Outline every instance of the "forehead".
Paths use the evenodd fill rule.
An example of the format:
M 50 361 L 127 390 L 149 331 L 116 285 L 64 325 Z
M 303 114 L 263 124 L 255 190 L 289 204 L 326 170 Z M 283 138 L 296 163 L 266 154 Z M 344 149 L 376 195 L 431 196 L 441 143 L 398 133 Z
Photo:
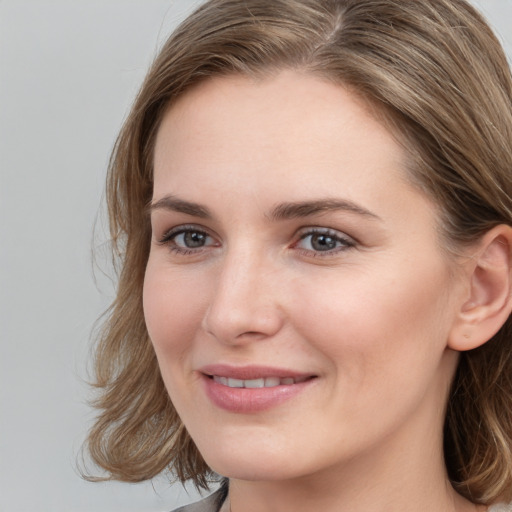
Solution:
M 181 170 L 183 166 L 212 171 L 217 168 L 243 176 L 243 170 L 273 166 L 274 173 L 287 173 L 297 176 L 299 170 L 306 168 L 319 171 L 323 164 L 335 165 L 342 171 L 352 167 L 357 157 L 365 167 L 377 167 L 384 161 L 401 171 L 405 166 L 405 155 L 388 129 L 371 112 L 366 103 L 343 87 L 313 76 L 293 71 L 283 71 L 278 75 L 257 81 L 243 76 L 220 77 L 205 81 L 180 97 L 166 113 L 158 131 L 155 149 L 156 181 L 163 170 L 167 174 Z

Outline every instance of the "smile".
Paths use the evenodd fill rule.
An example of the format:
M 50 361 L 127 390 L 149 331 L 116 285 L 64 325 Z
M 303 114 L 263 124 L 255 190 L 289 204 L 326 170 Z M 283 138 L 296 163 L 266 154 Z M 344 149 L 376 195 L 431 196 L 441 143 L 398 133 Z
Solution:
M 232 388 L 268 388 L 280 386 L 291 385 L 306 381 L 309 377 L 268 377 L 252 379 L 240 379 L 213 375 L 212 377 L 214 381 L 224 386 Z
M 217 364 L 201 368 L 199 372 L 205 393 L 212 404 L 217 407 L 233 413 L 244 414 L 255 414 L 278 406 L 306 392 L 318 379 L 318 375 L 303 373 L 288 369 L 263 366 L 247 366 L 243 367 Z

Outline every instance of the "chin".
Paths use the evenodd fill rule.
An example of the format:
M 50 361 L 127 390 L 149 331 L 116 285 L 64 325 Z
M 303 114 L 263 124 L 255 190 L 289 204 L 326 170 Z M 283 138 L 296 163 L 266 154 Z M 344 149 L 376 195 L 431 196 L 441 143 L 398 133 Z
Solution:
M 295 467 L 293 472 L 291 467 L 284 468 L 278 463 L 276 463 L 275 458 L 269 457 L 265 462 L 258 462 L 247 460 L 215 460 L 212 464 L 208 464 L 216 473 L 231 479 L 249 481 L 275 481 L 290 480 L 301 476 Z
M 241 446 L 231 441 L 225 443 L 221 441 L 212 446 L 207 440 L 206 447 L 199 445 L 199 449 L 208 466 L 215 472 L 225 477 L 236 479 L 252 481 L 273 480 L 280 480 L 294 477 L 297 470 L 296 460 L 282 453 L 282 458 L 274 447 L 261 445 L 264 443 L 255 443 L 249 446 L 246 442 Z

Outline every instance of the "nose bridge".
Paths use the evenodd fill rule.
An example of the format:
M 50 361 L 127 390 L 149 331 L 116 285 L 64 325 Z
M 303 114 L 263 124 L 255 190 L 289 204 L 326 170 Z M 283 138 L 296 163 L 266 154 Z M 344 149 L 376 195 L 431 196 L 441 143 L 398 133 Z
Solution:
M 246 339 L 264 338 L 275 334 L 281 326 L 282 318 L 274 276 L 277 271 L 275 263 L 264 251 L 255 249 L 251 244 L 245 244 L 227 251 L 223 259 L 215 285 L 215 290 L 204 319 L 204 329 L 223 342 L 239 342 Z

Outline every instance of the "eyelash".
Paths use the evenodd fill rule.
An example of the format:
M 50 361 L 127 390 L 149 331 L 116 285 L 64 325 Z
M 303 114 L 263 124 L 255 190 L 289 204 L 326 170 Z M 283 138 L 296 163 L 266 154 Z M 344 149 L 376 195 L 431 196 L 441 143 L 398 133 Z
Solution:
M 307 228 L 303 230 L 298 241 L 293 246 L 308 256 L 319 257 L 326 257 L 333 256 L 350 249 L 356 247 L 356 241 L 352 238 L 337 231 L 327 228 L 315 228 Z M 309 237 L 313 237 L 316 236 L 330 238 L 336 245 L 341 244 L 334 248 L 323 251 L 311 249 L 298 248 L 300 243 Z
M 299 240 L 293 243 L 291 247 L 308 257 L 329 257 L 350 249 L 357 245 L 356 241 L 352 238 L 337 231 L 327 228 L 319 228 L 310 227 L 302 229 L 299 235 Z M 181 235 L 198 235 L 207 239 L 215 240 L 208 232 L 194 225 L 183 225 L 171 229 L 164 233 L 164 234 L 158 242 L 161 245 L 165 245 L 173 252 L 184 256 L 188 255 L 199 254 L 208 247 L 220 246 L 216 242 L 199 246 L 195 248 L 188 248 L 177 244 L 176 239 Z M 336 247 L 324 251 L 312 249 L 307 249 L 299 247 L 301 243 L 309 237 L 315 236 L 324 237 L 333 241 Z
M 193 234 L 202 236 L 212 239 L 214 238 L 204 230 L 192 225 L 183 225 L 171 229 L 164 234 L 158 242 L 161 245 L 165 245 L 173 252 L 182 255 L 198 254 L 208 246 L 202 246 L 195 248 L 188 248 L 177 245 L 176 238 L 180 235 Z

